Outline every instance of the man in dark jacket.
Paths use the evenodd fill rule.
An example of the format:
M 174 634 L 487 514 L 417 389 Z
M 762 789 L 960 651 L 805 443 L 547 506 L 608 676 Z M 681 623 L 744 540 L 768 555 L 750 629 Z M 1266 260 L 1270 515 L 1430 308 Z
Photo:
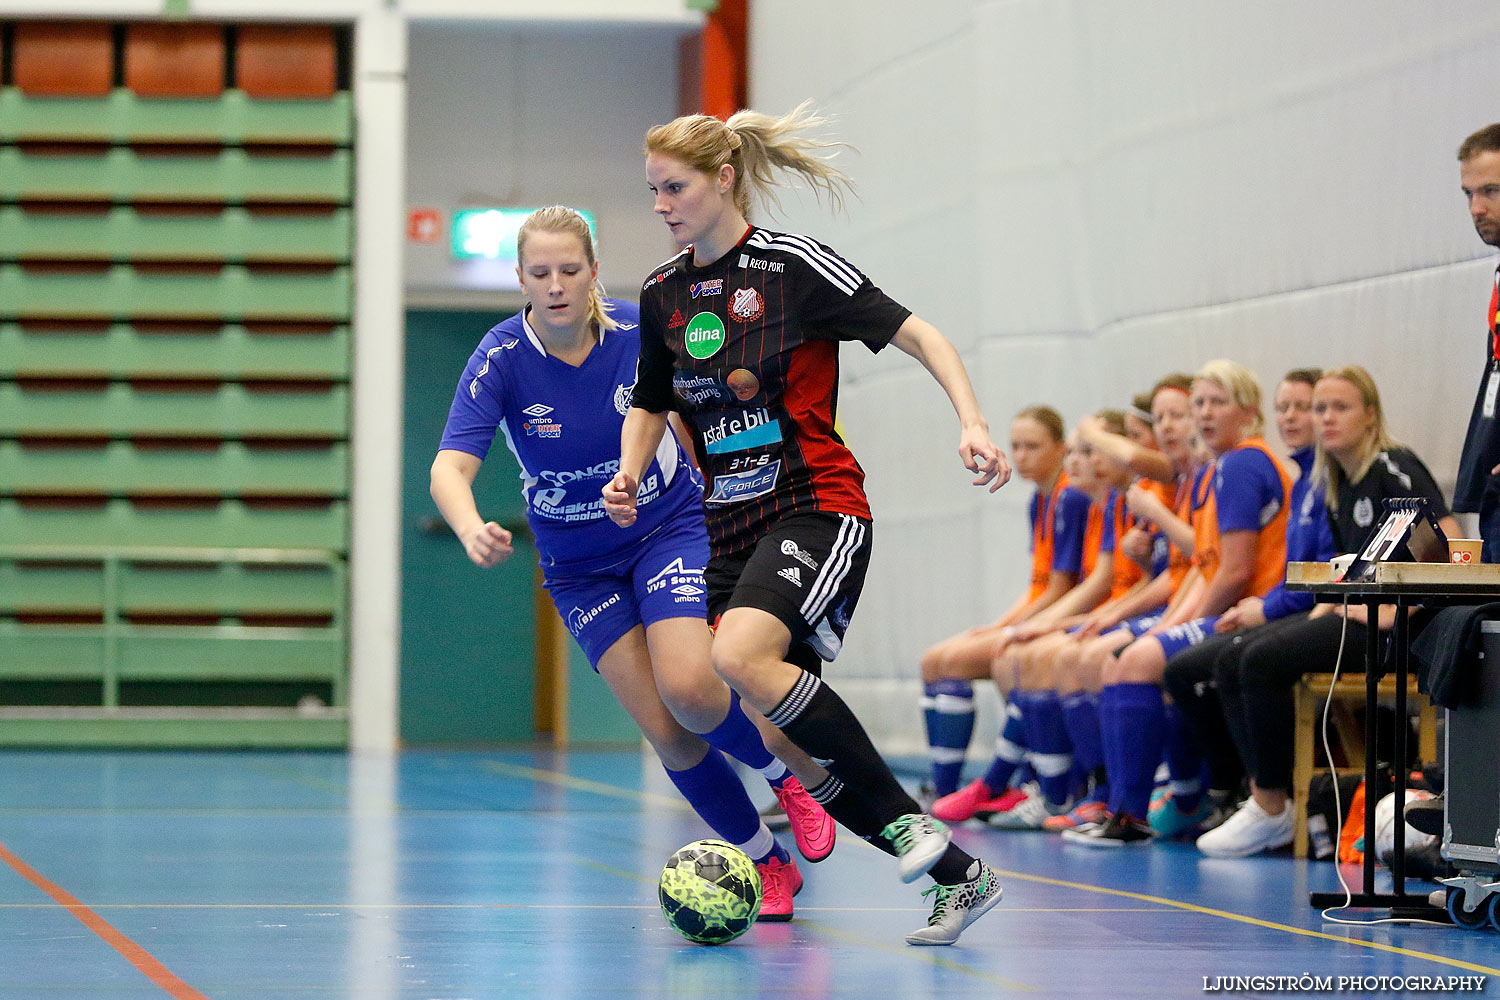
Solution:
M 1455 511 L 1479 513 L 1484 562 L 1500 562 L 1500 422 L 1497 418 L 1497 397 L 1500 393 L 1500 323 L 1497 319 L 1497 307 L 1500 303 L 1500 283 L 1493 288 L 1488 313 L 1487 364 L 1473 409 L 1463 449 L 1453 505 Z M 1487 126 L 1465 139 L 1458 152 L 1462 186 L 1476 231 L 1485 244 L 1500 248 L 1500 123 Z

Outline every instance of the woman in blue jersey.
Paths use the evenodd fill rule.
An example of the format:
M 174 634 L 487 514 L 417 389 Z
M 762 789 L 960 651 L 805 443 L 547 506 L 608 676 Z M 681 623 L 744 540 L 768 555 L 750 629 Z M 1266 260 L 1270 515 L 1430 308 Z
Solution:
M 765 774 L 792 821 L 799 848 L 811 862 L 825 858 L 834 844 L 834 823 L 767 747 L 731 690 L 711 669 L 703 574 L 708 558 L 699 478 L 673 435 L 662 440 L 643 479 L 639 520 L 625 533 L 608 521 L 599 489 L 616 471 L 621 425 L 630 404 L 638 350 L 638 313 L 631 304 L 602 298 L 596 283 L 597 267 L 588 225 L 571 209 L 556 206 L 533 213 L 519 231 L 517 271 L 528 303 L 523 312 L 490 330 L 473 354 L 457 389 L 431 477 L 431 495 L 475 564 L 490 568 L 512 554 L 511 533 L 478 514 L 471 485 L 498 429 L 521 466 L 528 521 L 536 538 L 546 588 L 572 635 L 658 754 L 673 782 L 712 829 L 755 859 L 764 884 L 761 919 L 788 920 L 803 877 L 763 823 L 720 749 Z M 814 785 L 827 778 L 826 772 L 767 726 L 774 745 Z
M 638 504 L 670 410 L 678 411 L 694 431 L 696 452 L 711 481 L 704 495 L 712 551 L 707 574 L 710 615 L 718 622 L 713 648 L 714 669 L 798 746 L 829 765 L 833 778 L 809 790 L 842 824 L 898 858 L 903 882 L 931 874 L 936 901 L 928 925 L 906 937 L 915 945 L 949 945 L 1001 896 L 997 873 L 952 844 L 949 829 L 925 814 L 894 777 L 847 704 L 820 677 L 822 663 L 836 657 L 858 600 L 871 550 L 871 518 L 860 467 L 835 428 L 840 342 L 857 340 L 876 352 L 891 343 L 923 364 L 946 393 L 960 421 L 959 454 L 977 484 L 998 488 L 1009 475 L 955 348 L 939 331 L 887 296 L 846 259 L 808 236 L 764 230 L 747 222 L 753 196 L 774 198 L 778 175 L 789 170 L 838 198 L 848 179 L 813 151 L 829 146 L 808 133 L 822 122 L 804 106 L 779 119 L 745 110 L 724 121 L 705 115 L 686 116 L 647 131 L 646 177 L 659 214 L 681 251 L 649 275 L 641 294 L 641 357 L 636 394 L 622 433 L 619 472 L 603 491 L 612 517 L 629 526 L 645 512 Z

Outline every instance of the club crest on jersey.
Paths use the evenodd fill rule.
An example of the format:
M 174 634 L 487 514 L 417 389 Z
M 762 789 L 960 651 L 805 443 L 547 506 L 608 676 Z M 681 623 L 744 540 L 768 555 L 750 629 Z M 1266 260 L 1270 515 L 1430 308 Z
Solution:
M 723 321 L 714 312 L 704 311 L 696 314 L 689 322 L 684 334 L 684 344 L 689 355 L 700 360 L 711 357 L 725 345 L 726 333 Z
M 633 385 L 620 384 L 615 391 L 613 400 L 615 408 L 620 415 L 626 415 L 630 409 L 633 397 Z
M 682 327 L 687 323 L 680 310 L 675 310 L 670 318 L 667 325 L 668 329 L 674 329 Z
M 735 290 L 730 297 L 729 310 L 731 315 L 742 322 L 751 322 L 761 317 L 764 313 L 764 299 L 752 286 Z
M 724 278 L 715 278 L 692 283 L 690 288 L 692 298 L 722 295 L 723 291 Z

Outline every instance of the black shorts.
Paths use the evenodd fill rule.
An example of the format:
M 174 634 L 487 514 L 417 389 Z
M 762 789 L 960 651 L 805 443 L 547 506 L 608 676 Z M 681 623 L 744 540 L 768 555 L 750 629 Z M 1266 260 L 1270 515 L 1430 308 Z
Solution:
M 711 558 L 705 574 L 709 621 L 716 624 L 723 612 L 735 607 L 752 607 L 771 613 L 790 630 L 792 648 L 802 642 L 827 662 L 837 656 L 864 583 L 872 542 L 871 521 L 841 513 L 811 512 L 781 518 L 754 546 L 729 556 Z

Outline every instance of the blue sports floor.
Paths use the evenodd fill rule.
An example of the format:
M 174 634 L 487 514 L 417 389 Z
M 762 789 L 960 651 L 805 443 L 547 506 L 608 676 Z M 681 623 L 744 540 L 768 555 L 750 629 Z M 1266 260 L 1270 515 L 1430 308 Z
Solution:
M 1500 991 L 1500 935 L 1426 926 L 1339 926 L 1306 906 L 1307 889 L 1336 887 L 1334 868 L 1281 856 L 1217 862 L 1177 844 L 1105 853 L 1067 845 L 1051 835 L 963 829 L 958 841 L 1004 871 L 1005 899 L 951 948 L 917 949 L 901 941 L 928 913 L 918 889 L 897 882 L 893 861 L 844 833 L 832 858 L 810 867 L 793 924 L 759 924 L 735 943 L 715 948 L 687 944 L 665 927 L 655 900 L 656 875 L 671 850 L 708 833 L 671 793 L 654 761 L 636 752 L 410 752 L 389 759 L 294 753 L 121 753 L 0 751 L 0 997 L 51 1000 L 346 998 L 361 1000 L 478 1000 L 482 998 L 829 997 L 1202 996 L 1224 976 L 1407 977 L 1485 976 L 1485 992 Z

